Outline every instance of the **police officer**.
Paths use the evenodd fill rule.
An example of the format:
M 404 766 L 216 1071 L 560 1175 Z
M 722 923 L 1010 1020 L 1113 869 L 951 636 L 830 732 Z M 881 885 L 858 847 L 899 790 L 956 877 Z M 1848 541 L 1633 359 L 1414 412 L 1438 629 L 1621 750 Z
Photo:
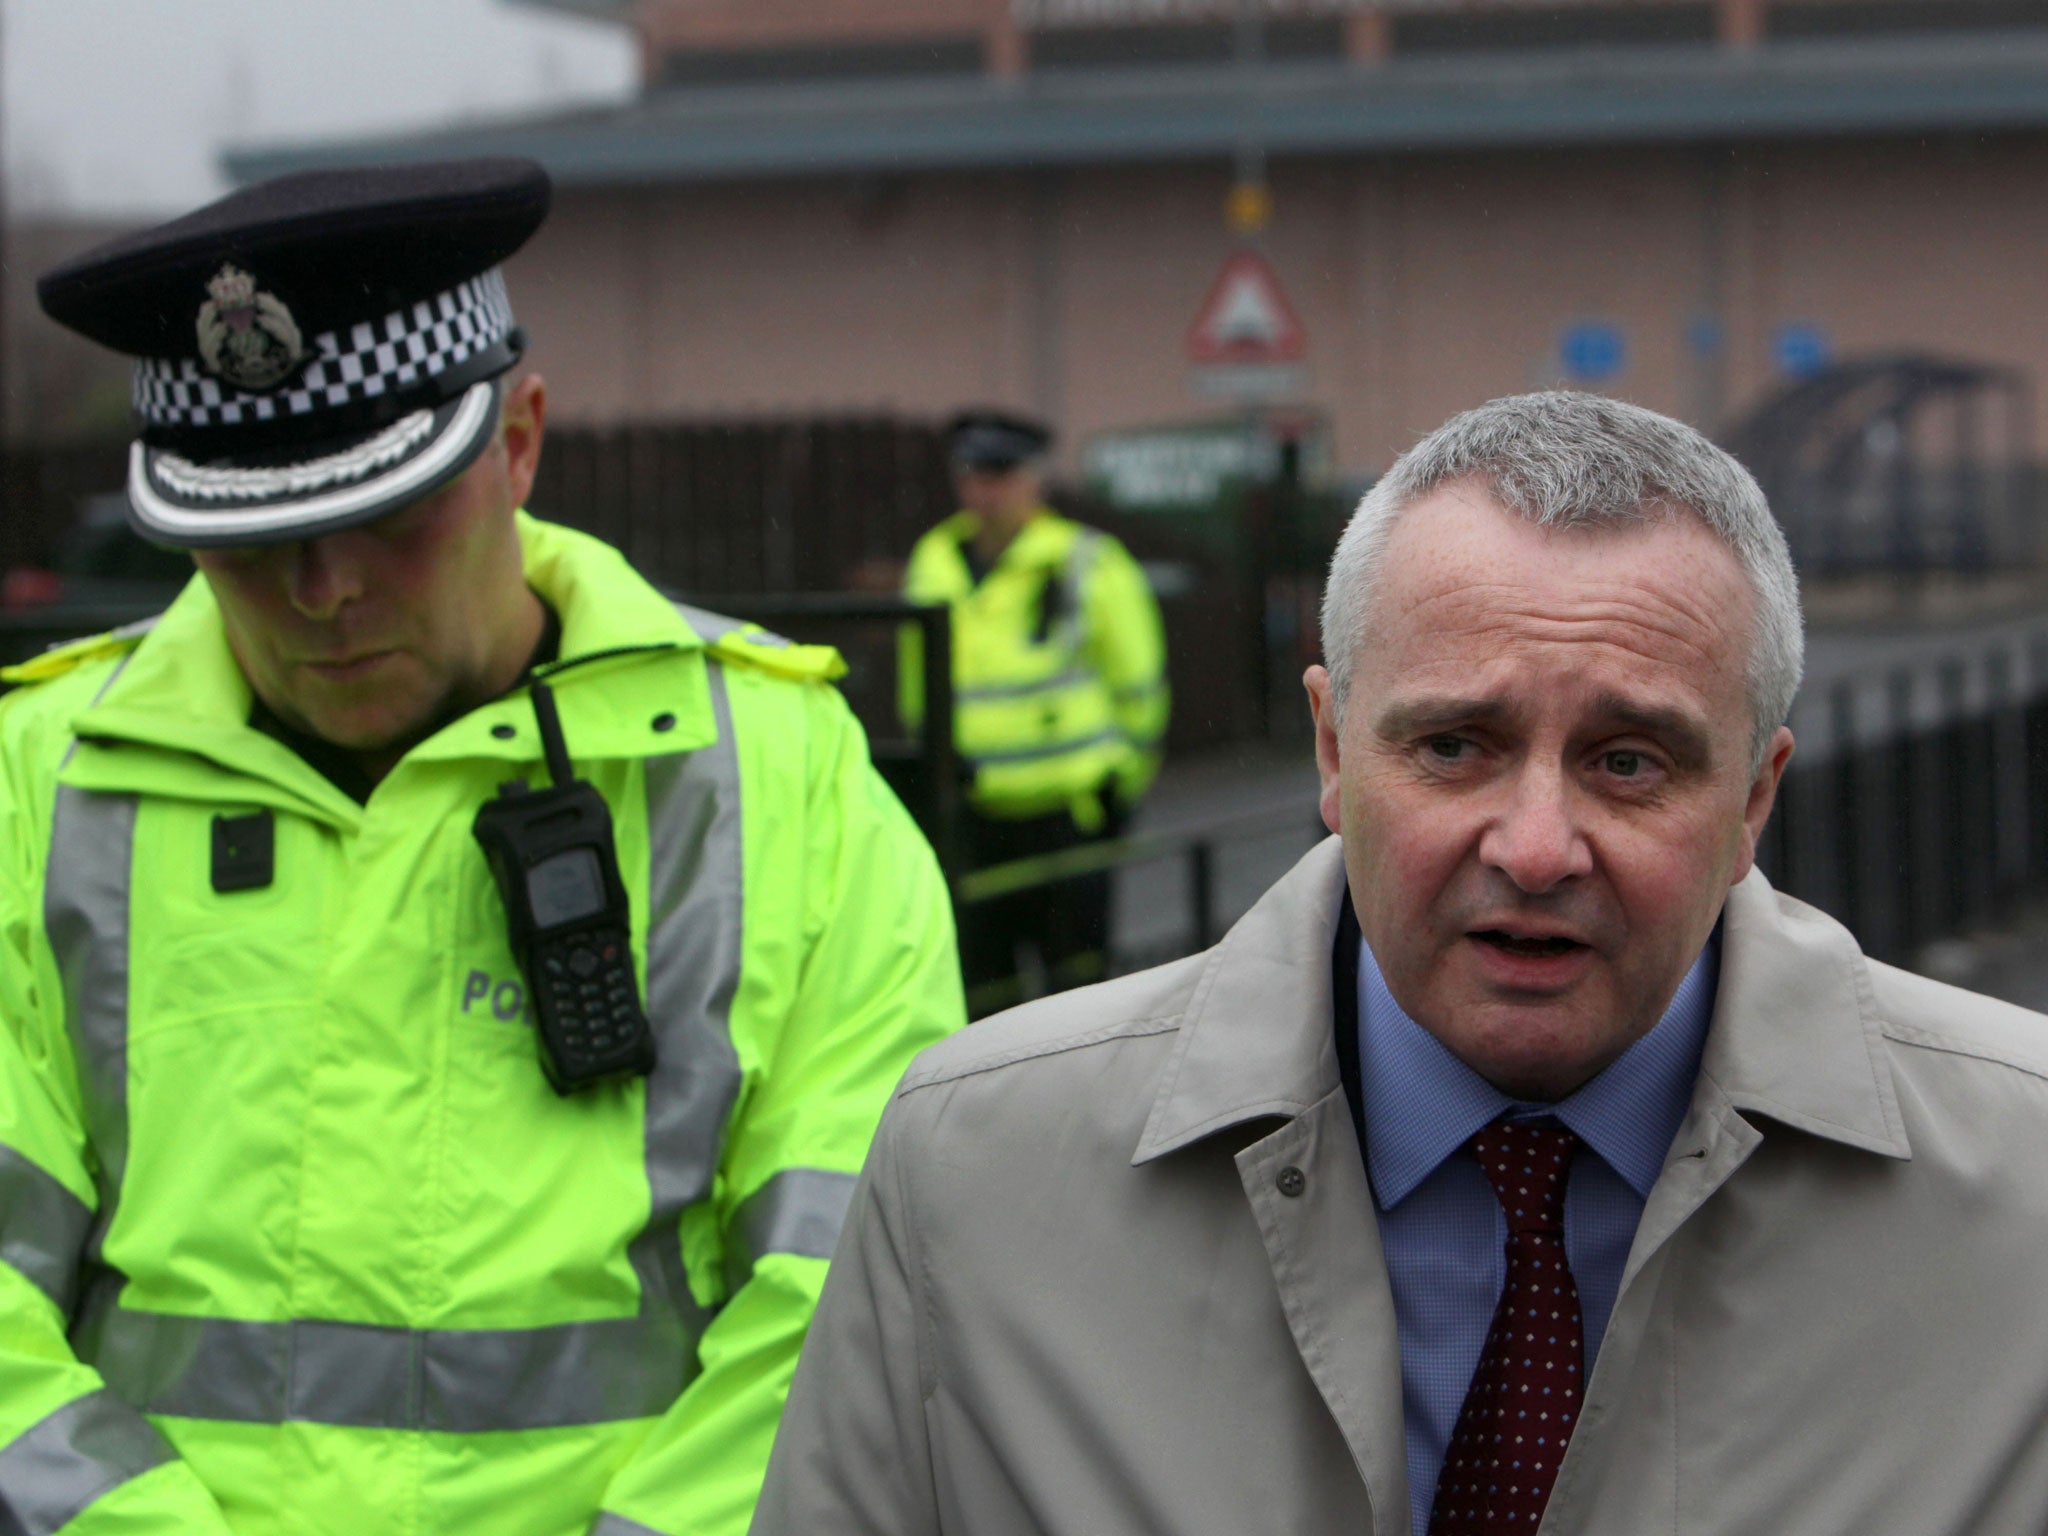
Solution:
M 48 273 L 39 294 L 54 319 L 138 359 L 129 500 L 144 536 L 193 551 L 200 573 L 155 623 L 76 644 L 23 667 L 0 712 L 0 1527 L 27 1532 L 693 1536 L 744 1530 L 796 1353 L 874 1120 L 909 1056 L 963 1019 L 945 891 L 929 850 L 871 769 L 862 735 L 832 686 L 836 656 L 668 602 L 606 545 L 521 512 L 542 445 L 546 389 L 517 369 L 522 345 L 498 267 L 542 221 L 550 189 L 531 162 L 491 161 L 298 175 L 251 188 Z M 496 870 L 476 835 L 486 805 L 503 831 Z
M 1116 835 L 1157 772 L 1169 708 L 1163 633 L 1158 607 L 1139 567 L 1115 537 L 1055 514 L 1045 504 L 1040 466 L 1053 439 L 1042 423 L 998 411 L 976 410 L 955 417 L 946 434 L 961 510 L 919 539 L 907 564 L 906 597 L 951 605 L 956 746 L 971 775 L 963 841 L 970 866 L 984 867 Z M 1110 879 L 1104 874 L 1028 890 L 961 910 L 961 950 L 971 1009 L 979 1014 L 1018 1000 L 1020 964 L 1035 958 L 1055 990 L 1103 976 L 1109 929 Z M 906 715 L 922 715 L 914 654 L 903 669 Z

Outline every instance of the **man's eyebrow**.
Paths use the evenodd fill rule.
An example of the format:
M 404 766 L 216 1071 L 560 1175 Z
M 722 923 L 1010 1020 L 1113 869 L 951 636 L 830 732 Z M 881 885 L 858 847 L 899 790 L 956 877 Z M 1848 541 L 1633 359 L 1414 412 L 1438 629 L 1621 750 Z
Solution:
M 1496 723 L 1509 713 L 1506 703 L 1496 698 L 1424 698 L 1393 702 L 1374 718 L 1374 730 L 1381 738 L 1392 740 L 1409 739 L 1462 725 L 1480 725 Z
M 1712 762 L 1714 756 L 1712 735 L 1696 716 L 1679 708 L 1644 704 L 1617 693 L 1605 692 L 1593 699 L 1592 712 L 1596 718 L 1654 738 L 1667 745 L 1683 766 L 1700 767 Z

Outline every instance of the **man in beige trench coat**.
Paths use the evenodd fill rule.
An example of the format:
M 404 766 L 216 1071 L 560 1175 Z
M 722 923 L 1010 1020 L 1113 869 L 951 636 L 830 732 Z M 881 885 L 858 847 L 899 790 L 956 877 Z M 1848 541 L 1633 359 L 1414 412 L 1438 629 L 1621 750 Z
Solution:
M 1793 741 L 1783 724 L 1801 667 L 1796 583 L 1760 491 L 1736 464 L 1679 423 L 1605 400 L 1558 393 L 1498 401 L 1453 420 L 1402 458 L 1361 506 L 1332 563 L 1321 666 L 1309 671 L 1325 821 L 1333 831 L 1209 953 L 1011 1012 L 926 1051 L 904 1079 L 878 1133 L 794 1383 L 753 1530 L 760 1536 L 1167 1536 L 1208 1533 L 2032 1536 L 2048 1529 L 2048 1019 L 1873 963 L 1831 918 L 1774 892 L 1750 864 Z

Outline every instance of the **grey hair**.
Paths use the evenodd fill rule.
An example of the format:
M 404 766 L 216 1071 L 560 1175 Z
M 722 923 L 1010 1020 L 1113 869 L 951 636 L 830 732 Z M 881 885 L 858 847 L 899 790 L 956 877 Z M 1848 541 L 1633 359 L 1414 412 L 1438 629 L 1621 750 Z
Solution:
M 1372 625 L 1371 607 L 1385 549 L 1398 515 L 1442 485 L 1470 477 L 1483 483 L 1501 506 L 1544 528 L 1611 527 L 1692 512 L 1736 556 L 1754 599 L 1754 631 L 1745 675 L 1752 712 L 1752 769 L 1761 765 L 1773 734 L 1788 716 L 1803 670 L 1803 628 L 1797 581 L 1786 542 L 1755 479 L 1733 457 L 1681 422 L 1633 405 L 1580 392 L 1552 391 L 1501 398 L 1454 417 L 1403 454 L 1372 487 L 1351 518 L 1333 554 L 1322 607 L 1323 647 L 1339 723 L 1342 719 L 1357 651 Z

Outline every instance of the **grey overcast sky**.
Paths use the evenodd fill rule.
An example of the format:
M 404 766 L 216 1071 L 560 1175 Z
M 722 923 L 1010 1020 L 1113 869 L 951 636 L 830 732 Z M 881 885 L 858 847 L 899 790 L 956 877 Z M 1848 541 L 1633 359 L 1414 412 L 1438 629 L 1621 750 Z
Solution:
M 20 213 L 60 211 L 100 216 L 163 215 L 182 211 L 228 189 L 216 160 L 223 145 L 353 136 L 626 97 L 637 69 L 628 30 L 502 0 L 0 0 L 0 127 L 8 207 Z

